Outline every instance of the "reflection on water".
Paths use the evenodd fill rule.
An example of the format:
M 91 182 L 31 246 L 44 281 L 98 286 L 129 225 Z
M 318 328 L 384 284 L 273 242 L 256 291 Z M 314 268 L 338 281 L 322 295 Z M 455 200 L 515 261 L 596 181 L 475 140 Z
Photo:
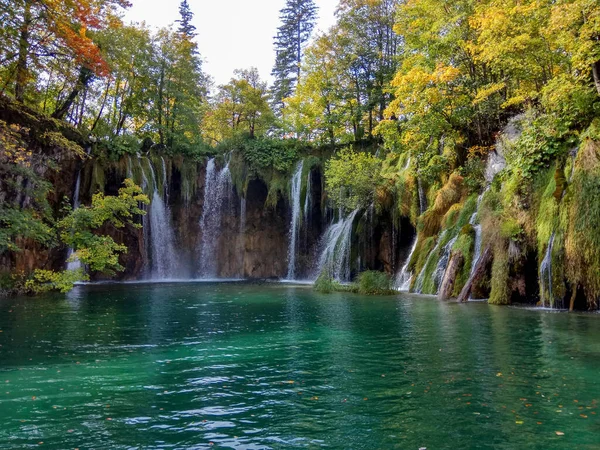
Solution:
M 44 448 L 273 448 L 400 449 L 437 448 L 532 449 L 598 448 L 600 437 L 597 401 L 600 397 L 600 324 L 598 316 L 492 307 L 482 303 L 464 305 L 411 296 L 368 298 L 352 295 L 318 295 L 306 287 L 206 283 L 186 284 L 79 286 L 70 295 L 31 299 L 9 299 L 0 301 L 0 428 L 0 449 L 38 447 L 41 441 Z

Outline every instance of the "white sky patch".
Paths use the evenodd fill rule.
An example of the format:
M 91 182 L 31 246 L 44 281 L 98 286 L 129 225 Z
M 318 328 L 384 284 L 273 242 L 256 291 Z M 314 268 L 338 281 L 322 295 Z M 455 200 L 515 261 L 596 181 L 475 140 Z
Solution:
M 204 71 L 214 78 L 215 85 L 226 84 L 232 77 L 235 69 L 246 69 L 256 66 L 264 80 L 273 81 L 270 75 L 274 62 L 273 38 L 279 25 L 279 11 L 285 4 L 285 0 L 187 0 L 194 15 L 193 23 L 197 29 L 199 50 L 204 60 Z M 175 22 L 179 17 L 179 0 L 132 0 L 133 5 L 125 15 L 125 22 L 145 22 L 152 27 L 165 27 Z M 339 0 L 314 0 L 319 8 L 319 18 L 316 30 L 327 31 L 335 22 L 334 13 Z

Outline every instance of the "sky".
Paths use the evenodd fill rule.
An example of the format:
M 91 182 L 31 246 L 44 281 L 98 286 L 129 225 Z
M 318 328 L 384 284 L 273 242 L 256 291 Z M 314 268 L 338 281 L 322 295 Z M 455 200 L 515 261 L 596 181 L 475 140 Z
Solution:
M 245 69 L 256 67 L 264 80 L 272 81 L 270 73 L 274 63 L 273 38 L 279 25 L 279 12 L 285 4 L 285 0 L 187 0 L 194 15 L 193 23 L 197 29 L 199 50 L 204 60 L 204 71 L 212 77 L 216 85 L 225 84 L 232 78 L 235 69 Z M 125 15 L 125 22 L 145 22 L 152 27 L 163 27 L 174 23 L 179 17 L 179 0 L 131 0 L 132 6 Z M 335 22 L 334 12 L 339 0 L 314 0 L 319 9 L 319 19 L 315 30 L 327 31 Z

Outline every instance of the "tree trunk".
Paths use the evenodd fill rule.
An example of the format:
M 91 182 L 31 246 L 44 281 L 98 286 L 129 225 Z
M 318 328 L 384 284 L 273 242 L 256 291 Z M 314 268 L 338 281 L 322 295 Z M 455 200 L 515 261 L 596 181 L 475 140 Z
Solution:
M 578 286 L 579 285 L 575 284 L 571 297 L 570 301 L 569 310 L 571 312 L 573 312 L 577 295 L 578 287 Z
M 487 247 L 479 259 L 477 263 L 473 274 L 463 288 L 458 298 L 458 301 L 465 302 L 469 300 L 474 283 L 479 280 L 484 276 L 486 268 L 489 264 L 492 258 L 491 248 Z
M 452 255 L 447 268 L 437 297 L 441 300 L 446 300 L 451 298 L 453 293 L 456 280 L 458 274 L 464 263 L 464 256 L 460 253 L 454 253 Z
M 25 90 L 28 79 L 28 69 L 27 65 L 29 53 L 29 45 L 30 27 L 32 19 L 31 10 L 31 0 L 25 0 L 23 22 L 19 38 L 19 51 L 16 69 L 15 88 L 15 97 L 17 101 L 22 102 L 24 101 Z
M 62 120 L 65 116 L 71 107 L 73 103 L 79 94 L 81 90 L 86 89 L 89 83 L 93 77 L 93 72 L 89 69 L 85 67 L 81 67 L 76 85 L 67 98 L 54 112 L 51 117 Z
M 93 132 L 95 129 L 103 113 L 107 100 L 111 84 L 111 83 L 110 79 L 107 83 L 107 85 L 104 97 L 99 111 L 98 114 L 95 119 L 90 131 Z

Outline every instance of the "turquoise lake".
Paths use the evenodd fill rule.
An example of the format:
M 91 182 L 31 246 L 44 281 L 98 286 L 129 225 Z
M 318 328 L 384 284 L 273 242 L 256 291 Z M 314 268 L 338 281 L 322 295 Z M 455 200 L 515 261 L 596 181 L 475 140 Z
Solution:
M 298 448 L 355 449 L 600 449 L 600 315 L 490 306 L 485 303 L 455 304 L 417 296 L 364 297 L 350 294 L 321 295 L 304 286 L 236 283 L 193 283 L 189 284 L 132 284 L 80 286 L 67 295 L 0 300 L 0 449 L 44 448 L 61 449 L 277 449 Z

